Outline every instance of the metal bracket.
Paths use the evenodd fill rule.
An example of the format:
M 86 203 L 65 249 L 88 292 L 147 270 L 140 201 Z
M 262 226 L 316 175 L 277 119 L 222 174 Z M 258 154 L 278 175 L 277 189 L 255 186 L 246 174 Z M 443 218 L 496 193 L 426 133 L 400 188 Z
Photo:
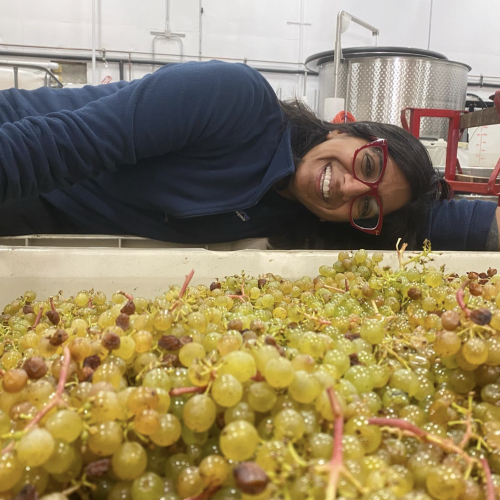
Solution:
M 180 33 L 176 33 L 169 31 L 151 31 L 150 34 L 152 35 L 159 36 L 163 36 L 168 38 L 173 36 L 181 38 L 183 38 L 187 35 Z

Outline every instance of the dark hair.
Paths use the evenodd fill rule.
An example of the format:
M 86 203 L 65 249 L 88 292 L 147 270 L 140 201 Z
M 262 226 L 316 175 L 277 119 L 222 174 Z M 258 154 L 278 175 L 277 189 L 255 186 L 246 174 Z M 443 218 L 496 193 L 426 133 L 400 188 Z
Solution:
M 366 234 L 354 228 L 348 223 L 320 222 L 317 216 L 305 211 L 300 221 L 283 234 L 270 239 L 270 246 L 277 248 L 381 248 L 393 248 L 398 238 L 402 238 L 412 248 L 419 247 L 423 241 L 426 219 L 432 203 L 438 199 L 447 199 L 450 191 L 447 183 L 439 177 L 432 164 L 427 151 L 420 141 L 400 127 L 393 125 L 374 122 L 331 123 L 318 119 L 312 110 L 298 100 L 285 102 L 279 101 L 287 123 L 292 124 L 292 149 L 295 166 L 298 166 L 306 153 L 316 146 L 325 141 L 329 132 L 339 130 L 352 136 L 369 140 L 373 137 L 386 138 L 389 154 L 393 159 L 409 182 L 411 190 L 411 201 L 402 208 L 384 217 L 384 223 L 381 234 L 377 236 Z

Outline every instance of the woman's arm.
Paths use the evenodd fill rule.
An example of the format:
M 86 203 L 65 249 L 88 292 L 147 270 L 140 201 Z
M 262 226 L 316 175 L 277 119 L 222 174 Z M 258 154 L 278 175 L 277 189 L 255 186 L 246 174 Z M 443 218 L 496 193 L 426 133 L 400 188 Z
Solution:
M 195 144 L 203 151 L 213 151 L 233 143 L 234 147 L 251 138 L 253 122 L 262 121 L 261 114 L 276 101 L 273 91 L 258 73 L 245 65 L 211 62 L 207 63 L 188 63 L 167 67 L 111 94 L 94 101 L 75 111 L 66 110 L 41 116 L 28 117 L 13 123 L 7 123 L 0 127 L 0 202 L 36 196 L 41 193 L 69 186 L 85 179 L 97 176 L 102 171 L 115 171 L 119 165 L 134 164 L 143 159 L 164 154 Z

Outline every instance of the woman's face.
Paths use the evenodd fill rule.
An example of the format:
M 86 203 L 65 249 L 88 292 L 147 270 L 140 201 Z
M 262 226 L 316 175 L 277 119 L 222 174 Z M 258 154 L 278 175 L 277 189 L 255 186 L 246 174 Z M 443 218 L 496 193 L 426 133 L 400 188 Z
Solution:
M 310 150 L 305 156 L 293 175 L 284 193 L 287 197 L 298 201 L 323 220 L 338 222 L 346 222 L 350 220 L 350 206 L 353 198 L 370 191 L 370 187 L 354 178 L 352 171 L 353 158 L 356 150 L 370 141 L 334 131 L 328 135 L 327 140 Z M 384 215 L 401 208 L 410 201 L 411 191 L 409 183 L 392 158 L 388 157 L 386 170 L 383 178 L 378 187 L 378 194 L 382 200 Z M 353 217 L 357 218 L 356 209 L 356 203 L 353 209 Z M 325 184 L 325 177 L 330 178 L 330 182 Z

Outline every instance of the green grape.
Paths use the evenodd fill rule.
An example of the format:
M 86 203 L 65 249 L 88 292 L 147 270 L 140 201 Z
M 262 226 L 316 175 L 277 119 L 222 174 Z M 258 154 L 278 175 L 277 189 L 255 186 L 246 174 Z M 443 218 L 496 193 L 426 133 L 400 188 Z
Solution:
M 168 374 L 164 369 L 159 368 L 155 368 L 147 372 L 143 378 L 142 385 L 147 387 L 154 388 L 160 388 L 165 390 L 170 391 L 172 387 L 172 383 Z
M 349 368 L 345 374 L 344 379 L 352 383 L 359 395 L 360 394 L 365 392 L 369 392 L 374 388 L 373 381 L 371 375 L 370 369 L 362 365 L 356 365 Z
M 253 410 L 247 402 L 241 402 L 236 405 L 232 407 L 227 409 L 224 413 L 224 421 L 226 425 L 236 420 L 245 420 L 253 424 L 255 423 L 255 414 Z
M 220 443 L 221 451 L 227 459 L 239 461 L 248 460 L 255 452 L 259 442 L 259 436 L 254 426 L 246 420 L 236 420 L 226 425 L 222 431 L 220 437 Z
M 193 466 L 189 466 L 180 472 L 179 476 L 177 480 L 177 491 L 181 498 L 190 498 L 195 497 L 203 491 L 204 487 L 204 481 L 200 475 L 198 467 Z
M 57 441 L 56 439 L 54 449 L 48 460 L 43 465 L 44 469 L 51 474 L 62 474 L 68 470 L 75 458 L 76 452 L 74 447 L 64 441 Z
M 391 377 L 389 383 L 392 388 L 399 389 L 407 393 L 410 397 L 416 394 L 419 389 L 420 384 L 417 375 L 413 371 L 405 369 L 401 369 L 394 372 Z
M 55 441 L 51 434 L 45 429 L 36 428 L 23 435 L 19 441 L 17 448 L 17 456 L 22 463 L 30 467 L 37 467 L 46 463 L 53 453 L 55 446 Z
M 223 363 L 218 372 L 221 375 L 226 374 L 230 374 L 237 378 L 242 383 L 247 381 L 256 374 L 256 364 L 251 354 L 241 351 L 233 351 L 222 357 Z
M 462 350 L 462 354 L 466 362 L 473 364 L 478 365 L 482 364 L 486 362 L 488 358 L 488 349 L 487 345 L 485 341 L 479 338 L 471 338 L 463 344 Z
M 201 462 L 199 466 L 199 474 L 204 483 L 205 486 L 209 488 L 217 487 L 223 484 L 227 477 L 230 469 L 227 461 L 219 455 L 214 454 L 205 457 Z
M 333 446 L 333 439 L 331 435 L 324 433 L 318 433 L 311 435 L 308 440 L 308 445 L 310 452 L 311 458 L 330 460 L 331 458 Z
M 4 453 L 0 455 L 0 492 L 6 492 L 10 490 L 21 478 L 23 473 L 23 467 L 18 459 L 14 453 L 10 452 L 8 453 Z
M 329 350 L 325 355 L 323 359 L 323 364 L 329 364 L 334 365 L 339 376 L 342 376 L 347 370 L 350 366 L 350 361 L 349 356 L 345 353 L 341 351 L 335 350 Z
M 146 472 L 138 477 L 134 480 L 130 489 L 130 492 L 132 500 L 158 500 L 163 496 L 164 490 L 164 482 L 160 476 L 152 472 Z
M 253 382 L 248 389 L 248 403 L 253 410 L 263 413 L 270 411 L 275 405 L 277 398 L 275 390 L 266 382 Z
M 304 420 L 301 414 L 295 410 L 291 409 L 285 409 L 278 413 L 274 418 L 275 434 L 277 439 L 284 439 L 287 441 L 295 442 L 302 438 L 304 434 L 305 428 Z
M 216 406 L 212 399 L 208 396 L 199 394 L 190 398 L 184 406 L 182 415 L 184 423 L 188 428 L 196 432 L 203 432 L 209 429 L 215 420 L 216 414 Z
M 373 345 L 381 343 L 384 338 L 385 334 L 385 330 L 384 326 L 380 321 L 372 319 L 366 319 L 361 326 L 360 332 L 361 338 Z
M 356 436 L 360 442 L 366 454 L 372 453 L 378 449 L 382 440 L 382 433 L 379 427 L 374 425 L 370 425 L 366 419 L 361 417 L 354 417 L 347 422 L 345 426 L 345 433 Z
M 212 385 L 211 391 L 211 395 L 214 401 L 219 405 L 225 407 L 231 407 L 236 405 L 241 400 L 243 393 L 243 387 L 237 378 L 230 374 L 223 374 L 215 379 Z
M 96 426 L 95 431 L 89 434 L 88 445 L 91 451 L 97 455 L 102 456 L 110 456 L 118 449 L 122 442 L 123 438 L 123 434 L 120 423 L 109 421 Z
M 311 374 L 304 371 L 296 371 L 294 380 L 293 381 L 288 388 L 288 392 L 293 399 L 300 403 L 308 404 L 313 402 L 319 395 L 321 391 L 321 386 L 316 378 Z
M 263 374 L 264 374 L 267 383 L 272 387 L 278 389 L 282 389 L 288 387 L 293 381 L 295 377 L 295 371 L 291 361 L 283 357 L 278 357 L 278 358 L 269 360 L 266 364 Z
M 130 481 L 140 476 L 146 468 L 147 462 L 147 458 L 145 450 L 139 443 L 133 442 L 125 442 L 119 446 L 113 455 L 111 461 L 113 472 L 118 478 L 124 481 Z
M 427 488 L 432 497 L 438 500 L 449 500 L 461 497 L 461 495 L 465 489 L 464 479 L 456 468 L 452 468 L 441 465 L 437 465 L 430 470 L 427 476 L 426 483 Z

